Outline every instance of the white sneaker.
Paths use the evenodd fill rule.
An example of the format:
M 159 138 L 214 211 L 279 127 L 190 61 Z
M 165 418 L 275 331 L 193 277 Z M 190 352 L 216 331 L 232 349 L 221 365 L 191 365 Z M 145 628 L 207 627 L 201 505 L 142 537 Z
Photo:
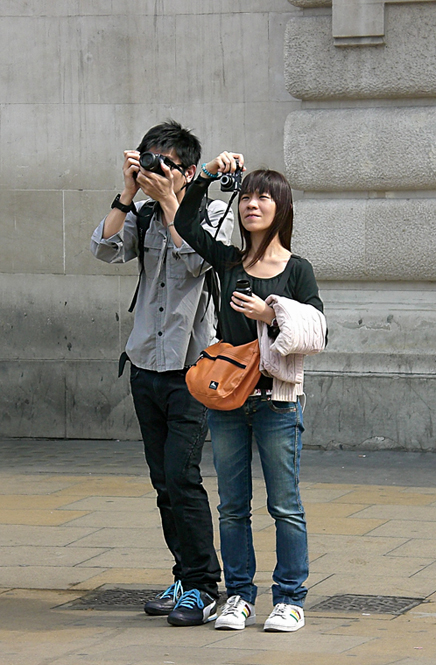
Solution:
M 264 631 L 276 631 L 293 632 L 305 626 L 304 613 L 301 607 L 294 605 L 282 603 L 277 603 L 264 625 Z
M 228 629 L 241 630 L 245 628 L 246 626 L 254 624 L 256 619 L 254 605 L 244 600 L 238 595 L 234 595 L 229 598 L 224 606 L 220 615 L 215 622 L 215 629 Z

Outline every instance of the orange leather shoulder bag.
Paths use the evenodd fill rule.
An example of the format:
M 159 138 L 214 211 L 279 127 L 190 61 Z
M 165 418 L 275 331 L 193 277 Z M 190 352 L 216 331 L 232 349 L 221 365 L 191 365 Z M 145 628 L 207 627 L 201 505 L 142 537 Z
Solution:
M 209 408 L 217 410 L 232 410 L 241 407 L 253 391 L 260 378 L 261 374 L 259 369 L 260 353 L 258 339 L 244 345 L 237 346 L 221 341 L 209 346 L 201 353 L 197 363 L 190 368 L 186 374 L 186 383 L 191 394 L 200 402 Z

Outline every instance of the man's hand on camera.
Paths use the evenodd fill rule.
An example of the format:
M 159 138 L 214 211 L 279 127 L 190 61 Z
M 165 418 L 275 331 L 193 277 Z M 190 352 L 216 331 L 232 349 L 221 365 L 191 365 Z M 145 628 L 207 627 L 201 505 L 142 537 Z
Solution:
M 224 151 L 213 160 L 206 164 L 205 169 L 213 175 L 220 173 L 234 173 L 238 167 L 245 171 L 243 154 L 239 153 Z M 201 175 L 206 178 L 208 178 L 203 169 Z
M 161 204 L 167 200 L 176 198 L 176 195 L 174 191 L 174 178 L 171 169 L 163 162 L 161 162 L 161 166 L 164 176 L 158 174 L 150 171 L 145 171 L 141 169 L 137 177 L 137 183 L 145 194 Z
M 127 204 L 131 202 L 139 189 L 139 185 L 136 180 L 136 175 L 139 171 L 139 152 L 134 150 L 124 151 L 124 162 L 123 166 L 124 184 L 125 182 L 124 190 L 122 197 L 124 203 L 124 198 L 128 198 L 131 197 Z

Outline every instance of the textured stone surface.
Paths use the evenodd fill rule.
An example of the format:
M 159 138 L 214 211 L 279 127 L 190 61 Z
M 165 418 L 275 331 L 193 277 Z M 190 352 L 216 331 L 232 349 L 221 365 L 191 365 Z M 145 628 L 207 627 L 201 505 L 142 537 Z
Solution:
M 24 361 L 0 361 L 0 385 L 4 387 L 1 392 L 0 421 L 0 430 L 1 436 L 16 436 L 19 431 L 23 437 L 44 437 L 49 432 L 52 437 L 64 438 L 66 434 L 65 389 L 65 368 L 62 362 L 35 362 L 23 360 Z
M 128 376 L 129 372 L 127 367 L 123 377 L 117 379 L 118 367 L 118 362 L 101 362 L 84 362 L 68 363 L 66 370 L 66 438 L 93 438 L 140 439 L 141 435 L 134 411 L 133 403 L 130 393 Z
M 127 330 L 132 324 L 132 315 L 126 314 L 131 293 L 134 289 L 135 278 L 126 278 L 126 285 L 122 288 L 118 277 L 57 276 L 49 275 L 34 276 L 24 275 L 4 275 L 0 281 L 1 306 L 1 327 L 3 340 L 2 357 L 12 360 L 20 358 L 32 360 L 117 359 L 126 339 Z
M 285 129 L 285 159 L 288 176 L 292 186 L 297 189 L 325 191 L 361 190 L 417 190 L 434 189 L 436 180 L 436 107 L 424 107 L 304 110 L 292 112 L 287 119 Z
M 367 48 L 336 48 L 332 36 L 332 16 L 307 15 L 291 17 L 287 27 L 285 42 L 285 81 L 289 93 L 297 98 L 312 100 L 317 99 L 427 97 L 434 97 L 436 93 L 436 71 L 433 65 L 436 55 L 436 3 L 386 5 L 386 46 Z
M 34 192 L 3 190 L 0 194 L 0 220 L 2 241 L 0 245 L 0 269 L 2 273 L 62 273 L 64 269 L 64 261 L 63 257 L 64 241 L 62 222 L 62 192 Z
M 379 449 L 436 450 L 434 434 L 435 424 L 436 376 L 388 376 L 338 373 L 314 374 L 308 373 L 305 384 L 308 400 L 305 415 L 305 442 L 326 449 L 340 448 L 349 449 Z
M 423 285 L 411 283 L 357 283 L 321 282 L 320 288 L 329 327 L 329 342 L 325 352 L 306 358 L 305 367 L 309 370 L 367 374 L 404 375 L 436 375 L 436 359 L 433 352 L 436 321 L 436 292 L 430 283 L 425 289 Z
M 436 199 L 411 199 L 308 199 L 295 202 L 295 227 L 293 244 L 294 252 L 307 257 L 312 261 L 319 279 L 335 280 L 436 280 L 436 266 L 434 260 L 436 241 L 436 230 L 434 222 L 436 214 Z

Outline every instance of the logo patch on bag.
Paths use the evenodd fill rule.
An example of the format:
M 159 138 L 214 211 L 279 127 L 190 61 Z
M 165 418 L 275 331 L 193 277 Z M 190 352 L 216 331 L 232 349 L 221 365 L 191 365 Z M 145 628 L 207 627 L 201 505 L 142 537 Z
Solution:
M 211 381 L 209 385 L 209 388 L 213 390 L 217 390 L 219 383 L 215 381 Z

